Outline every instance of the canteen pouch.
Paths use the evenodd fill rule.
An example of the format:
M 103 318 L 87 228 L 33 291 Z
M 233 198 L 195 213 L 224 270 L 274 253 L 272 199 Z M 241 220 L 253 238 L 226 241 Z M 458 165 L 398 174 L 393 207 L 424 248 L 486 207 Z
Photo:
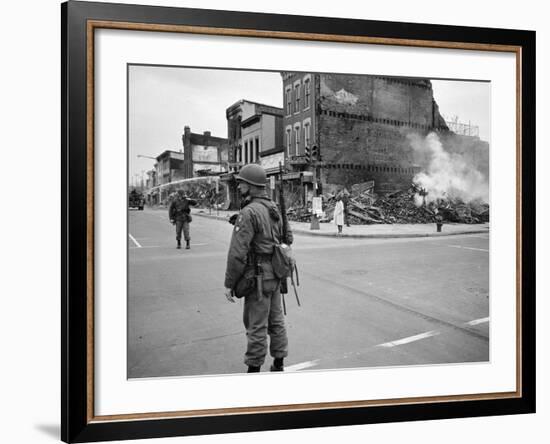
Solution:
M 273 249 L 272 262 L 273 272 L 275 276 L 279 279 L 285 279 L 289 277 L 294 266 L 294 258 L 290 246 L 283 244 L 275 244 Z
M 237 298 L 240 298 L 248 296 L 256 291 L 256 285 L 255 268 L 251 265 L 247 265 L 242 276 L 237 282 L 234 289 L 234 293 Z

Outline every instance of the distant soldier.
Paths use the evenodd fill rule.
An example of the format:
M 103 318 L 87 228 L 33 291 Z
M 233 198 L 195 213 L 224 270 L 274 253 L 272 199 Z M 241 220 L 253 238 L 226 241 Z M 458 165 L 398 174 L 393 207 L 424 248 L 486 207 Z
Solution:
M 190 212 L 190 206 L 194 206 L 198 203 L 196 201 L 185 196 L 184 190 L 180 189 L 177 192 L 176 198 L 172 201 L 169 207 L 169 218 L 171 223 L 176 226 L 176 232 L 177 248 L 181 249 L 181 235 L 183 230 L 185 241 L 186 239 L 186 249 L 190 249 L 190 241 L 189 224 L 192 220 Z
M 236 290 L 247 276 L 248 270 L 252 270 L 252 279 L 246 280 L 252 284 L 249 294 L 235 294 L 245 298 L 243 318 L 247 339 L 247 348 L 244 359 L 250 373 L 259 372 L 267 353 L 267 335 L 270 337 L 269 351 L 274 360 L 270 371 L 284 371 L 283 361 L 288 353 L 288 342 L 284 319 L 280 289 L 280 280 L 275 277 L 271 261 L 275 242 L 292 244 L 292 234 L 289 228 L 287 238 L 283 239 L 282 219 L 276 204 L 268 198 L 265 190 L 266 176 L 264 169 L 256 164 L 248 164 L 243 167 L 237 177 L 239 191 L 243 199 L 242 209 L 234 222 L 234 227 L 228 254 L 225 278 L 225 296 L 231 302 L 235 302 L 234 295 Z

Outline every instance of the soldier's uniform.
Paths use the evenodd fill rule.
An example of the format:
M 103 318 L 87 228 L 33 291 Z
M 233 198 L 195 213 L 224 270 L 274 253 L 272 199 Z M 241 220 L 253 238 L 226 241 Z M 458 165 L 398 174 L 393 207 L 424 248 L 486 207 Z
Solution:
M 189 248 L 190 235 L 189 230 L 189 222 L 191 221 L 190 210 L 190 206 L 194 206 L 198 203 L 194 200 L 178 194 L 176 198 L 171 202 L 169 209 L 169 219 L 173 224 L 175 221 L 176 231 L 176 237 L 178 248 L 180 247 L 182 231 L 183 229 L 184 238 L 187 243 L 187 248 Z
M 263 292 L 259 298 L 257 289 L 245 298 L 243 317 L 247 338 L 247 348 L 243 362 L 250 367 L 260 367 L 264 363 L 267 352 L 267 335 L 271 336 L 269 350 L 272 357 L 282 359 L 288 355 L 288 343 L 282 308 L 280 288 L 280 281 L 274 276 L 271 261 L 275 239 L 282 242 L 282 220 L 276 204 L 264 194 L 246 199 L 235 223 L 228 254 L 225 278 L 225 288 L 234 289 L 248 264 L 260 264 L 263 274 Z M 288 234 L 286 239 L 287 243 L 292 243 L 292 235 L 288 226 Z

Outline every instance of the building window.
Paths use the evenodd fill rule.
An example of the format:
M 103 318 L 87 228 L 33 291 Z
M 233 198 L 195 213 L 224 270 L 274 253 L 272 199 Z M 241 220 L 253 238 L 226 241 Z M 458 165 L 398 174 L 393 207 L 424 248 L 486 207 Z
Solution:
M 244 163 L 247 164 L 249 160 L 248 159 L 248 141 L 246 141 L 244 145 Z
M 300 153 L 300 126 L 298 125 L 294 127 L 295 146 L 295 155 L 299 155 Z
M 304 146 L 306 147 L 310 147 L 310 123 L 308 122 L 304 124 Z
M 260 148 L 259 139 L 257 136 L 255 139 L 255 161 L 259 161 L 260 157 Z
M 286 91 L 286 113 L 287 115 L 291 115 L 292 113 L 292 89 L 290 86 Z
M 290 152 L 292 143 L 291 138 L 292 131 L 290 127 L 287 127 L 286 132 L 286 141 L 287 151 L 287 155 L 290 156 Z
M 309 108 L 310 104 L 310 86 L 311 82 L 309 78 L 306 78 L 304 82 L 304 109 L 305 109 Z
M 300 85 L 299 83 L 294 86 L 295 94 L 295 113 L 301 112 L 300 111 Z

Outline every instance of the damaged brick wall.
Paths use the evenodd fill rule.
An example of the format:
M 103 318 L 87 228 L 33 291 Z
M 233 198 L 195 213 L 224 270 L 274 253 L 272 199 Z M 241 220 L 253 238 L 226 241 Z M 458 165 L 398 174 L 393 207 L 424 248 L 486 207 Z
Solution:
M 412 151 L 406 135 L 413 132 L 424 134 L 434 129 L 447 130 L 434 99 L 430 80 L 406 79 L 397 79 L 385 77 L 331 74 L 322 74 L 318 77 L 318 133 L 323 161 L 325 165 L 322 169 L 322 181 L 328 185 L 337 184 L 348 186 L 352 184 L 374 179 L 377 192 L 386 192 L 409 186 L 418 169 L 414 167 Z

